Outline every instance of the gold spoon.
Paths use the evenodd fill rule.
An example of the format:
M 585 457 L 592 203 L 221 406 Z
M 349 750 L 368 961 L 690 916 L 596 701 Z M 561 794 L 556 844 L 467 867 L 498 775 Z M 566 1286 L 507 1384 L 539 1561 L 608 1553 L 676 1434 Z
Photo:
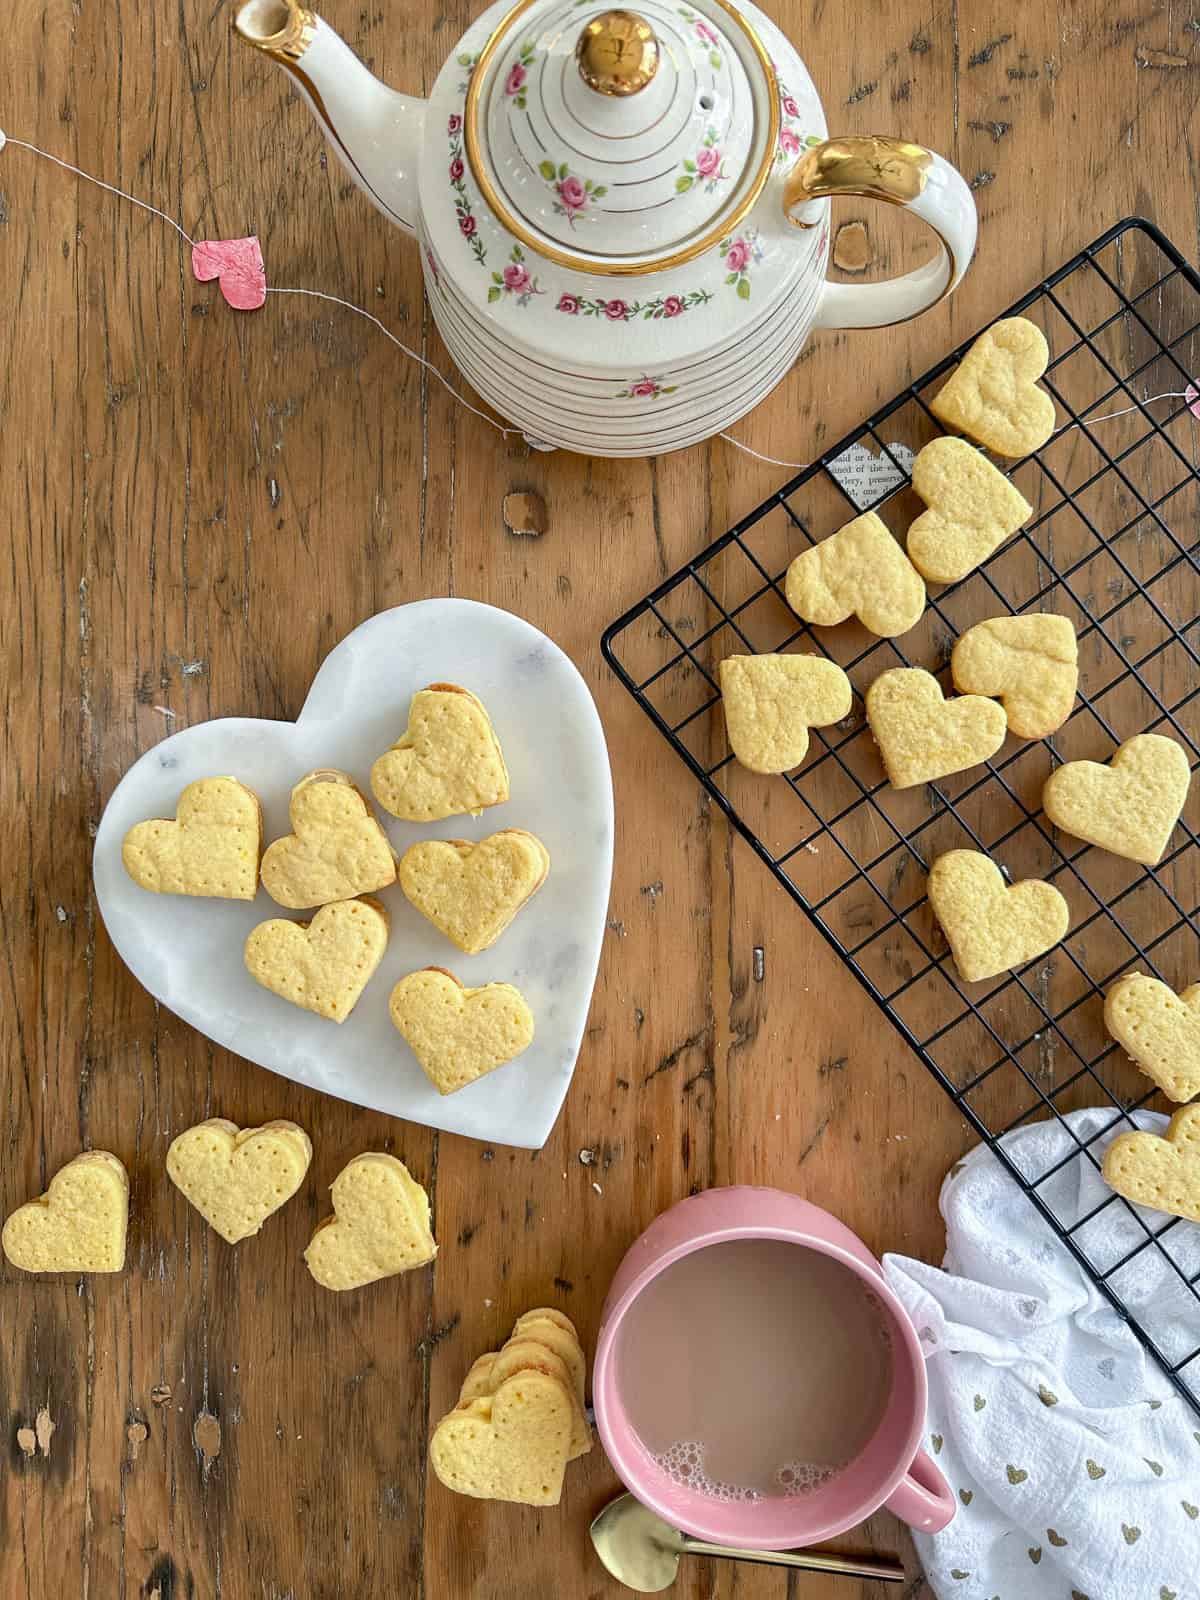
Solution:
M 906 1574 L 897 1560 L 847 1556 L 813 1551 L 796 1552 L 753 1551 L 702 1542 L 682 1534 L 636 1500 L 632 1494 L 624 1493 L 604 1508 L 592 1522 L 590 1532 L 593 1544 L 608 1572 L 632 1590 L 647 1594 L 666 1590 L 676 1579 L 680 1557 L 685 1554 L 697 1555 L 902 1583 Z

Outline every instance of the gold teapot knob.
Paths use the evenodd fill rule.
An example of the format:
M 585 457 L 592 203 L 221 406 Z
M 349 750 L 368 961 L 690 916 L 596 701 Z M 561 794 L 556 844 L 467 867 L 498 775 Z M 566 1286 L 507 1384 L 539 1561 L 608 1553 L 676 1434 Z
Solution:
M 611 10 L 593 19 L 584 27 L 576 46 L 576 57 L 583 80 L 596 92 L 611 96 L 628 96 L 639 92 L 651 82 L 659 65 L 659 44 L 649 24 L 633 13 L 622 10 Z

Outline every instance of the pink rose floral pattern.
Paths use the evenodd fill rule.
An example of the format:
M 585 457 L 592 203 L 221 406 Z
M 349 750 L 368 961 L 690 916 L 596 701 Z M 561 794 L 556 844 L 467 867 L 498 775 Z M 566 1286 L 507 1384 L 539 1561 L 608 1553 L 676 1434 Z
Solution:
M 812 148 L 823 142 L 820 136 L 803 134 L 796 128 L 801 116 L 800 107 L 775 68 L 781 111 L 781 125 L 774 162 L 779 163 L 794 159 L 806 148 Z
M 487 256 L 486 248 L 478 234 L 478 227 L 465 181 L 465 168 L 462 143 L 462 116 L 453 113 L 448 120 L 448 133 L 450 160 L 448 171 L 450 186 L 454 194 L 454 204 L 460 233 L 467 241 L 472 254 L 479 265 L 485 265 Z
M 687 7 L 678 7 L 678 14 L 694 31 L 697 38 L 703 46 L 707 47 L 709 65 L 715 70 L 722 69 L 722 59 L 720 51 L 721 41 L 720 36 L 709 23 L 699 17 Z
M 560 294 L 555 310 L 564 314 L 597 317 L 614 322 L 629 322 L 637 319 L 646 320 L 672 319 L 711 301 L 714 297 L 709 290 L 699 289 L 680 294 L 660 295 L 651 299 L 628 302 L 619 298 L 605 299 L 583 297 L 570 293 Z
M 545 292 L 539 285 L 538 279 L 530 274 L 526 265 L 526 258 L 520 246 L 514 243 L 509 260 L 501 272 L 492 272 L 492 284 L 488 290 L 487 298 L 489 303 L 494 303 L 507 295 L 513 297 L 519 306 L 527 306 L 532 298 Z
M 739 299 L 748 300 L 751 294 L 750 270 L 753 265 L 762 260 L 764 252 L 758 241 L 758 229 L 748 229 L 744 234 L 723 240 L 720 245 L 720 254 L 727 272 L 725 283 L 735 287 Z
M 704 140 L 694 159 L 684 159 L 683 172 L 676 180 L 675 187 L 677 193 L 687 193 L 695 184 L 702 184 L 706 193 L 714 192 L 719 183 L 727 179 L 722 153 L 717 144 L 717 129 L 709 127 Z
M 627 388 L 617 393 L 613 398 L 630 399 L 654 399 L 676 392 L 677 385 L 663 385 L 660 379 L 644 375 L 636 380 L 631 380 Z
M 527 80 L 529 71 L 536 58 L 536 48 L 534 42 L 528 41 L 521 47 L 518 58 L 510 67 L 504 83 L 504 92 L 516 108 L 523 110 L 527 107 Z
M 548 160 L 539 163 L 539 173 L 546 182 L 552 185 L 555 195 L 553 206 L 554 213 L 565 217 L 573 229 L 577 219 L 593 202 L 608 194 L 607 186 L 593 183 L 592 179 L 583 179 L 570 173 L 566 163 L 557 166 Z

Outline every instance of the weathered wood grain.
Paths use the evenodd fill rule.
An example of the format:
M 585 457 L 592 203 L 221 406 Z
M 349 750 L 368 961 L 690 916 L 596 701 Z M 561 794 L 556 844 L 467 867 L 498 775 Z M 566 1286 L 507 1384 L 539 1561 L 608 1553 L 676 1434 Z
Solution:
M 616 1485 L 598 1452 L 572 1471 L 562 1509 L 538 1513 L 464 1503 L 426 1484 L 423 1449 L 429 1418 L 451 1403 L 465 1367 L 529 1304 L 554 1299 L 593 1337 L 605 1286 L 624 1249 L 656 1212 L 691 1189 L 731 1180 L 789 1185 L 837 1210 L 873 1247 L 939 1254 L 938 1181 L 967 1138 L 936 1089 L 726 827 L 600 664 L 597 635 L 610 617 L 776 485 L 781 473 L 720 443 L 656 461 L 615 463 L 532 455 L 486 430 L 366 326 L 335 308 L 282 298 L 243 318 L 194 281 L 170 229 L 13 147 L 0 154 L 0 264 L 8 305 L 0 367 L 1 644 L 0 873 L 0 1201 L 7 1213 L 85 1142 L 116 1149 L 133 1177 L 130 1265 L 120 1278 L 43 1283 L 0 1269 L 0 1365 L 8 1452 L 0 1492 L 0 1585 L 5 1595 L 310 1600 L 387 1592 L 429 1600 L 616 1596 L 585 1545 L 585 1523 Z M 147 998 L 112 954 L 89 893 L 89 841 L 105 799 L 131 760 L 170 730 L 217 714 L 295 715 L 322 655 L 356 623 L 384 606 L 437 592 L 469 595 L 518 610 L 569 650 L 597 694 L 613 757 L 620 829 L 608 935 L 588 1036 L 565 1113 L 538 1156 L 430 1134 L 298 1089 L 213 1048 Z M 817 0 L 781 0 L 778 17 L 802 43 L 836 131 L 896 131 L 927 138 L 973 182 L 982 215 L 981 257 L 955 301 L 905 330 L 820 337 L 738 436 L 764 454 L 802 461 L 1122 213 L 1145 211 L 1194 253 L 1199 35 L 1185 8 L 1088 1 L 1053 9 L 867 0 L 848 15 Z M 152 8 L 125 0 L 15 0 L 0 61 L 4 127 L 176 211 L 193 235 L 259 233 L 273 283 L 319 287 L 367 305 L 450 374 L 424 305 L 415 251 L 357 198 L 281 77 L 230 40 L 228 3 Z M 442 1251 L 436 1270 L 338 1298 L 315 1288 L 298 1257 L 344 1160 L 365 1148 L 396 1150 L 431 1188 Z M 173 1134 L 206 1114 L 300 1120 L 318 1152 L 304 1190 L 259 1238 L 230 1251 L 162 1178 Z M 397 87 L 426 88 L 475 7 L 358 8 L 331 0 L 329 19 Z M 873 1591 L 692 1562 L 675 1593 L 732 1600 Z M 896 269 L 921 246 L 894 218 L 847 207 L 877 271 Z M 545 500 L 547 532 L 527 539 L 504 527 L 504 495 L 527 490 Z M 912 1552 L 901 1529 L 880 1515 L 845 1545 Z

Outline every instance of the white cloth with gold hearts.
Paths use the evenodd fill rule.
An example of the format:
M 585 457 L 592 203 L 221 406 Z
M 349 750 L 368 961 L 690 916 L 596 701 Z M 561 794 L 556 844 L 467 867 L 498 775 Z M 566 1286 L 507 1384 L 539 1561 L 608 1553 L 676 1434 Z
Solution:
M 883 1260 L 887 1280 L 907 1307 L 926 1353 L 929 1390 L 927 1445 L 960 1502 L 954 1521 L 941 1534 L 914 1538 L 937 1600 L 1200 1600 L 1200 1356 L 1184 1371 L 1199 1404 L 1189 1407 L 988 1148 L 979 1146 L 945 1178 L 939 1202 L 948 1228 L 944 1268 L 890 1254 Z M 1127 1127 L 1110 1108 L 1091 1108 L 1017 1130 L 1003 1141 L 1011 1160 L 1032 1181 L 1064 1162 L 1038 1189 L 1058 1220 L 1068 1228 L 1090 1216 L 1112 1194 L 1088 1155 L 1074 1155 L 1077 1139 L 1099 1161 L 1109 1140 Z M 1174 1363 L 1200 1345 L 1200 1300 L 1183 1279 L 1200 1271 L 1200 1227 L 1181 1220 L 1113 1273 L 1114 1287 Z M 1116 1200 L 1085 1222 L 1074 1236 L 1091 1261 L 1107 1271 L 1147 1237 L 1123 1201 Z M 1137 1126 L 1162 1133 L 1166 1117 L 1137 1112 Z M 1139 1214 L 1155 1232 L 1172 1219 L 1139 1208 Z

